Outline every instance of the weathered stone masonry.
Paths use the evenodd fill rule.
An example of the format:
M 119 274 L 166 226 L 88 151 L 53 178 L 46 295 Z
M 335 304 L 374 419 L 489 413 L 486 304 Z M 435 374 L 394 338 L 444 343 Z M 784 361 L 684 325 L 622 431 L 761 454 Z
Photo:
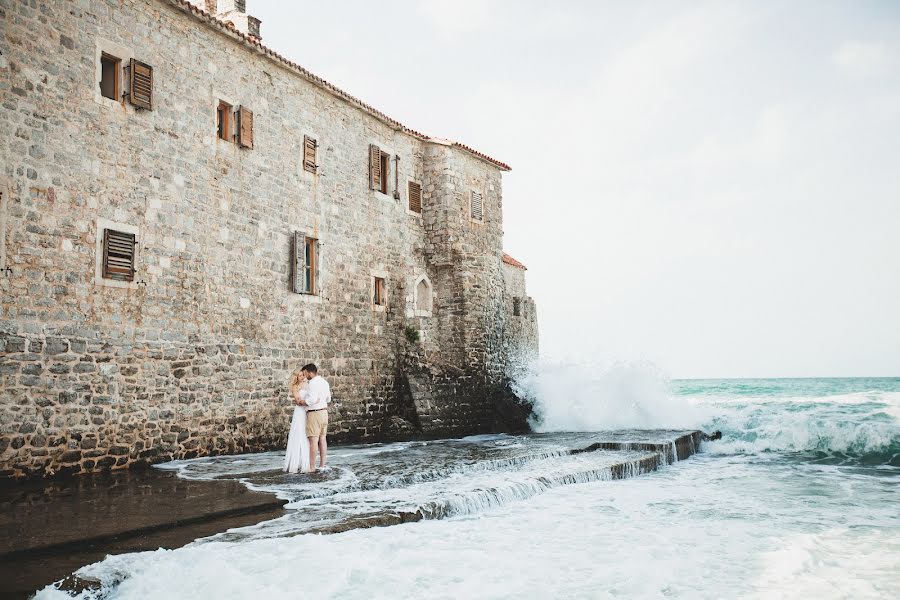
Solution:
M 508 167 L 473 150 L 414 132 L 262 47 L 241 2 L 197 2 L 230 18 L 231 26 L 179 0 L 0 0 L 0 130 L 3 136 L 0 179 L 0 476 L 80 472 L 176 458 L 267 449 L 284 445 L 290 407 L 285 386 L 290 370 L 307 361 L 316 361 L 333 386 L 332 430 L 336 440 L 371 440 L 484 432 L 523 426 L 505 383 L 516 358 L 537 353 L 536 314 L 524 288 L 524 270 L 502 261 L 501 173 Z M 153 110 L 102 97 L 96 82 L 102 52 L 153 66 Z M 102 277 L 97 257 L 104 227 L 136 234 L 135 281 L 114 283 Z M 290 239 L 299 230 L 320 241 L 319 288 L 314 296 L 290 290 Z M 216 137 L 218 101 L 253 110 L 253 149 Z M 387 194 L 370 189 L 367 153 L 374 143 L 391 157 Z M 317 139 L 317 173 L 302 168 L 304 135 Z M 409 211 L 408 180 L 422 184 L 422 213 Z M 386 305 L 372 304 L 375 276 L 386 279 Z M 472 192 L 483 198 L 484 220 L 471 219 Z M 419 332 L 419 341 L 408 339 L 407 330 Z M 514 315 L 514 302 L 528 309 Z

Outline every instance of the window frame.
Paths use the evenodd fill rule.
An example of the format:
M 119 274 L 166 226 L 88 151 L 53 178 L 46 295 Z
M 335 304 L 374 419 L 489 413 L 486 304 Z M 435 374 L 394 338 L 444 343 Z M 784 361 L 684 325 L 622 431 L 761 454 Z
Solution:
M 424 190 L 422 185 L 419 181 L 409 178 L 407 181 L 407 193 L 406 204 L 407 212 L 410 214 L 421 218 L 424 211 Z M 411 208 L 412 188 L 415 184 L 419 189 L 419 209 L 417 212 Z
M 386 152 L 382 149 L 380 149 L 380 157 L 379 157 L 381 169 L 381 189 L 376 190 L 385 195 L 389 195 L 389 180 L 391 171 L 390 164 L 390 160 L 391 154 Z
M 101 97 L 110 100 L 121 103 L 123 100 L 122 81 L 123 67 L 123 59 L 116 56 L 109 52 L 101 50 L 100 55 L 100 79 L 98 83 Z M 113 97 L 105 95 L 103 90 L 104 74 L 104 63 L 112 62 L 112 75 Z
M 128 89 L 128 82 L 125 71 L 130 62 L 134 57 L 133 49 L 102 38 L 96 37 L 94 44 L 94 75 L 93 96 L 96 103 L 102 106 L 119 109 L 125 107 L 127 112 L 135 111 L 135 107 L 126 101 L 126 93 Z M 117 99 L 112 99 L 102 95 L 100 85 L 103 73 L 103 63 L 104 55 L 117 62 L 114 74 L 117 81 Z
M 142 235 L 139 227 L 125 223 L 117 222 L 102 218 L 98 218 L 96 222 L 95 237 L 95 272 L 94 283 L 99 286 L 129 289 L 137 289 L 142 282 L 139 281 L 142 246 Z M 134 235 L 133 271 L 134 275 L 132 281 L 104 278 L 104 240 L 106 230 L 113 230 L 121 233 Z
M 318 259 L 318 239 L 306 236 L 304 238 L 304 263 L 302 277 L 303 284 L 301 293 L 308 295 L 318 295 L 318 283 L 317 279 Z
M 386 306 L 387 302 L 386 295 L 386 278 L 377 275 L 373 277 L 373 304 L 376 306 Z
M 234 105 L 223 99 L 219 99 L 216 109 L 216 135 L 217 139 L 235 144 L 234 121 Z

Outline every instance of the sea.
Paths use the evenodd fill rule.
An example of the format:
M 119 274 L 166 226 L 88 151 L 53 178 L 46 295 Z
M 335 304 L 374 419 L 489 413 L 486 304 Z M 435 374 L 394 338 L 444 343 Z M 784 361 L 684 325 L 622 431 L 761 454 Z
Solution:
M 50 586 L 37 592 L 37 598 L 149 599 L 428 598 L 815 598 L 900 598 L 900 378 L 845 378 L 670 380 L 648 365 L 545 364 L 519 377 L 517 390 L 535 403 L 534 435 L 503 435 L 333 448 L 329 471 L 312 475 L 281 474 L 282 452 L 207 458 L 160 465 L 188 479 L 234 479 L 289 500 L 285 517 L 195 541 L 182 548 L 111 556 L 76 573 L 95 584 L 75 593 Z M 664 433 L 690 430 L 721 431 L 721 440 L 703 443 L 699 453 L 648 473 L 634 467 L 620 479 L 612 476 L 612 464 L 636 465 L 646 451 L 570 453 L 606 432 L 650 430 Z M 426 517 L 408 523 L 410 513 Z

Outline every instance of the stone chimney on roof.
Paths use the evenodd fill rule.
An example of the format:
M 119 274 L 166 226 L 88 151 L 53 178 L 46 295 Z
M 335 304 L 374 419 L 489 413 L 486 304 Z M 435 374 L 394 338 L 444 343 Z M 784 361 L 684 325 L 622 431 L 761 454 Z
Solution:
M 246 13 L 246 0 L 205 0 L 205 10 L 220 20 L 233 24 L 238 31 L 261 40 L 260 27 L 260 20 Z

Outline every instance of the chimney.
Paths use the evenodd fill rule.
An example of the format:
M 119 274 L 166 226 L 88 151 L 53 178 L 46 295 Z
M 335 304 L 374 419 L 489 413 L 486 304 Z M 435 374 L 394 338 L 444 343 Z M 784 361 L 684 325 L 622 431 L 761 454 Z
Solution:
M 261 39 L 260 30 L 260 21 L 258 18 L 248 15 L 246 11 L 246 0 L 206 0 L 207 6 L 219 20 L 232 23 L 238 31 L 247 35 L 255 37 L 257 39 Z

